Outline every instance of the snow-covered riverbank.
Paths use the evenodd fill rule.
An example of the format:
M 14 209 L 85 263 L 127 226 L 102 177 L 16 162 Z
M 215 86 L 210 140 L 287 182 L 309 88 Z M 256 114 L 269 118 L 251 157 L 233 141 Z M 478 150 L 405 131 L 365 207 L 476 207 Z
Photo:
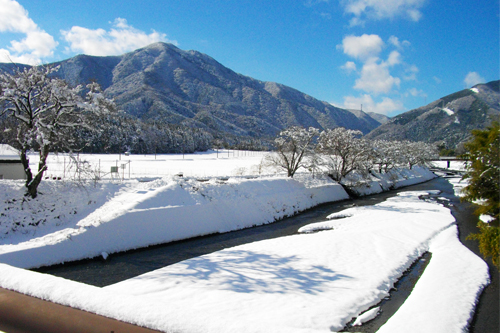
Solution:
M 346 194 L 342 187 L 330 180 L 302 176 L 295 179 L 272 177 L 252 179 L 233 177 L 226 181 L 213 179 L 201 183 L 197 179 L 169 177 L 146 183 L 132 181 L 121 184 L 102 183 L 98 188 L 76 189 L 62 183 L 46 182 L 44 192 L 53 194 L 42 199 L 43 207 L 78 207 L 75 215 L 55 209 L 41 228 L 26 228 L 4 238 L 0 247 L 0 286 L 38 297 L 140 325 L 169 332 L 308 332 L 337 330 L 382 299 L 404 271 L 425 251 L 433 252 L 432 260 L 408 301 L 382 329 L 389 332 L 409 331 L 460 332 L 467 324 L 478 293 L 487 282 L 488 275 L 485 263 L 461 245 L 456 236 L 456 227 L 449 210 L 435 203 L 419 200 L 419 192 L 407 192 L 376 206 L 350 209 L 328 221 L 303 228 L 303 232 L 325 230 L 242 245 L 189 260 L 104 288 L 99 288 L 18 268 L 109 254 L 116 251 L 215 232 L 221 232 L 267 223 L 324 202 L 345 199 Z M 430 179 L 434 176 L 423 168 L 373 179 L 371 183 L 354 183 L 359 193 L 373 193 L 392 186 L 397 187 Z M 2 182 L 2 187 L 14 197 L 23 191 L 16 182 Z M 23 212 L 9 210 L 8 216 L 22 217 Z M 447 281 L 447 288 L 442 288 L 442 281 Z M 29 209 L 37 209 L 32 201 Z
M 40 195 L 35 200 L 25 201 L 22 181 L 4 181 L 0 183 L 3 195 L 0 208 L 3 212 L 0 227 L 4 234 L 0 242 L 0 262 L 23 268 L 32 268 L 99 256 L 214 233 L 221 233 L 273 222 L 322 203 L 343 200 L 349 198 L 342 186 L 327 177 L 313 177 L 309 174 L 299 174 L 293 179 L 281 176 L 250 178 L 246 177 L 232 177 L 226 180 L 215 178 L 200 179 L 171 176 L 146 182 L 132 180 L 119 183 L 104 182 L 86 186 L 76 186 L 74 182 L 47 181 L 41 184 Z M 371 194 L 432 179 L 435 175 L 424 168 L 415 167 L 414 170 L 395 170 L 389 174 L 378 175 L 370 180 L 351 179 L 352 189 L 360 194 Z

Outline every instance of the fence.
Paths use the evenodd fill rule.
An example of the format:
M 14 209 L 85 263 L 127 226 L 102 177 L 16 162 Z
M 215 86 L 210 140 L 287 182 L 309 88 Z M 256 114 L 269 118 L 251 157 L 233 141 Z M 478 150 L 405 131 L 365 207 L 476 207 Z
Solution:
M 144 155 L 112 154 L 108 155 L 100 154 L 50 154 L 47 163 L 48 168 L 44 176 L 49 179 L 102 179 L 119 180 L 144 177 L 162 177 L 181 173 L 185 176 L 194 177 L 216 177 L 238 175 L 253 175 L 259 173 L 259 165 L 267 152 L 228 150 L 221 150 L 204 153 L 186 154 Z M 38 156 L 34 154 L 30 156 L 30 163 L 33 169 L 37 169 Z

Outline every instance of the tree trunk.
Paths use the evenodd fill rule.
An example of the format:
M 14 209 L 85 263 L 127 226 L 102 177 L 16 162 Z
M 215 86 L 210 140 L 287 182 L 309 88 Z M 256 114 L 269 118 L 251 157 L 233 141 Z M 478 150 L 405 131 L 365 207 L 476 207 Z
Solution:
M 46 160 L 48 156 L 49 152 L 49 148 L 48 146 L 44 146 L 42 147 L 41 148 L 40 155 L 40 159 L 38 167 L 38 171 L 34 178 L 33 176 L 31 180 L 32 181 L 26 183 L 27 189 L 28 187 L 27 195 L 31 196 L 33 199 L 37 197 L 38 193 L 37 194 L 37 189 L 43 178 L 43 174 L 47 169 Z M 31 170 L 30 173 L 31 175 Z
M 29 160 L 27 157 L 27 149 L 23 147 L 21 150 L 21 155 L 20 153 L 21 160 L 26 176 L 26 181 L 25 186 L 28 187 L 28 186 L 31 182 L 33 178 L 33 177 L 29 164 Z

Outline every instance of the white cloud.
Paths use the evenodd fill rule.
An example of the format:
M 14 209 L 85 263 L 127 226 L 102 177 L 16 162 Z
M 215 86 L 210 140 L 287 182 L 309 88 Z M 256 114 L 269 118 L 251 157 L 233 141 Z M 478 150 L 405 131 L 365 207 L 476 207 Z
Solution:
M 358 17 L 353 17 L 349 22 L 349 27 L 365 27 L 365 25 L 366 21 L 361 19 Z
M 397 111 L 401 111 L 405 109 L 401 101 L 391 99 L 387 97 L 383 97 L 381 102 L 376 103 L 370 95 L 365 94 L 359 97 L 349 96 L 344 97 L 344 108 L 349 109 L 355 109 L 359 110 L 362 104 L 363 111 L 368 112 L 374 112 L 387 115 Z
M 355 63 L 351 61 L 347 61 L 341 68 L 347 72 L 349 74 L 356 71 L 357 69 L 356 65 Z
M 28 17 L 28 13 L 18 2 L 11 0 L 0 0 L 0 31 L 4 33 L 6 31 L 28 33 L 26 32 L 37 30 L 37 25 Z
M 70 45 L 68 50 L 75 52 L 81 52 L 85 54 L 98 56 L 119 55 L 148 45 L 160 41 L 173 43 L 177 45 L 177 42 L 168 40 L 166 34 L 161 33 L 154 31 L 148 34 L 129 25 L 125 19 L 121 18 L 116 18 L 110 31 L 106 31 L 102 29 L 93 30 L 82 27 L 74 26 L 68 31 L 61 31 L 64 38 Z
M 469 72 L 466 76 L 464 80 L 466 87 L 471 87 L 480 83 L 485 83 L 485 79 L 482 77 L 476 72 Z
M 41 63 L 43 58 L 49 57 L 53 56 L 53 50 L 59 45 L 50 34 L 39 28 L 35 22 L 29 18 L 28 12 L 17 2 L 12 0 L 0 0 L 0 32 L 7 32 L 22 33 L 27 36 L 20 41 L 12 40 L 11 45 L 8 49 L 0 49 L 0 54 L 3 54 L 1 61 L 9 61 L 32 64 L 36 64 Z
M 416 81 L 417 79 L 417 74 L 419 71 L 418 67 L 415 65 L 409 65 L 405 70 L 405 72 L 403 76 L 403 79 L 409 81 Z
M 393 66 L 401 63 L 402 61 L 401 54 L 397 51 L 392 51 L 389 56 L 387 62 L 387 63 L 389 66 Z
M 388 42 L 400 50 L 404 48 L 404 47 L 408 47 L 412 44 L 409 41 L 405 40 L 401 42 L 398 37 L 392 35 L 391 37 L 390 35 Z
M 414 97 L 427 97 L 427 95 L 423 90 L 419 90 L 419 89 L 413 87 L 413 88 L 408 89 L 406 93 L 405 92 L 405 96 L 410 96 L 410 95 Z
M 342 0 L 341 2 L 344 7 L 345 13 L 353 15 L 354 17 L 351 21 L 351 26 L 363 21 L 360 17 L 365 17 L 369 19 L 379 20 L 384 19 L 391 19 L 397 17 L 403 17 L 413 21 L 419 21 L 422 16 L 420 9 L 425 4 L 426 0 Z
M 400 79 L 391 75 L 389 69 L 390 66 L 395 65 L 388 62 L 381 61 L 377 58 L 373 58 L 364 64 L 361 70 L 361 75 L 355 82 L 354 88 L 367 92 L 377 94 L 388 93 L 392 90 L 393 86 L 399 86 L 401 81 Z
M 415 9 L 408 9 L 406 12 L 408 16 L 411 20 L 416 22 L 420 20 L 422 16 L 422 14 L 419 10 Z
M 382 39 L 377 35 L 374 34 L 370 35 L 364 34 L 361 36 L 355 36 L 351 35 L 344 38 L 341 45 L 339 45 L 336 47 L 342 49 L 344 53 L 354 58 L 364 61 L 368 60 L 369 58 L 376 57 L 379 55 L 385 45 Z
M 391 72 L 395 66 L 402 65 L 405 70 L 399 74 L 406 80 L 417 80 L 416 76 L 419 70 L 417 66 L 406 64 L 401 53 L 405 47 L 409 46 L 410 42 L 405 40 L 401 41 L 395 36 L 391 36 L 388 40 L 388 45 L 394 46 L 397 50 L 392 50 L 385 61 L 379 57 L 386 45 L 379 35 L 370 35 L 364 34 L 360 36 L 351 35 L 344 38 L 341 45 L 336 46 L 347 55 L 360 61 L 362 65 L 359 71 L 357 64 L 352 61 L 346 62 L 341 68 L 349 74 L 356 71 L 359 75 L 355 82 L 354 88 L 372 94 L 382 94 L 392 92 L 395 87 L 399 88 L 401 82 L 400 78 L 392 75 Z

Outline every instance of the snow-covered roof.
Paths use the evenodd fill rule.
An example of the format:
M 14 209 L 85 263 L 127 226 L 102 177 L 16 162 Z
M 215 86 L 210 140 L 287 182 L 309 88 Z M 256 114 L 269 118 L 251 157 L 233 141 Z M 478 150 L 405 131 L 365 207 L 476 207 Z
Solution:
M 0 160 L 9 160 L 14 159 L 18 160 L 20 155 L 19 151 L 11 146 L 7 144 L 0 144 Z

